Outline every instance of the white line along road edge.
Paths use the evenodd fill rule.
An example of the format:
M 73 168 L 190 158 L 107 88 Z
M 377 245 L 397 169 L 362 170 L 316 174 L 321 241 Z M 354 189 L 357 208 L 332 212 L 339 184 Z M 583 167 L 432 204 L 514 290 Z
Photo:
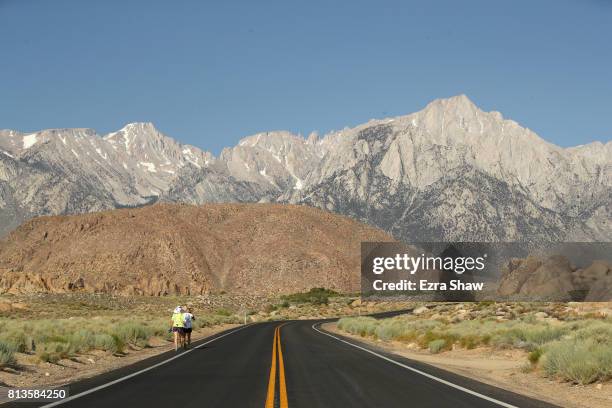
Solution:
M 340 338 L 320 330 L 316 326 L 321 323 L 316 323 L 311 326 L 316 331 L 339 341 L 369 353 L 389 362 L 436 381 L 464 392 L 494 403 L 503 407 L 510 408 L 520 408 L 495 399 L 458 385 L 432 375 L 401 363 L 368 349 L 352 343 Z
M 156 368 L 188 354 L 196 349 L 200 348 L 219 339 L 234 333 L 250 326 L 250 324 L 236 329 L 207 341 L 193 348 L 183 352 L 149 367 L 101 385 L 66 398 L 43 406 L 40 408 L 54 407 L 97 391 L 111 386 Z

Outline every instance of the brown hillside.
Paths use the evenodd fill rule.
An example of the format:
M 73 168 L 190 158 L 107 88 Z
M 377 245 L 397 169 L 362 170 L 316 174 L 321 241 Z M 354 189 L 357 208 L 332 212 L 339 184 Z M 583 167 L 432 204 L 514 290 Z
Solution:
M 263 204 L 212 204 L 198 207 L 185 205 L 163 204 L 143 208 L 119 210 L 73 216 L 41 217 L 28 221 L 0 242 L 0 293 L 55 292 L 79 291 L 153 295 L 180 294 L 197 294 L 222 290 L 233 293 L 268 294 L 294 292 L 314 287 L 325 287 L 345 291 L 359 289 L 359 254 L 361 241 L 389 241 L 391 237 L 379 230 L 344 217 L 313 208 L 302 206 Z

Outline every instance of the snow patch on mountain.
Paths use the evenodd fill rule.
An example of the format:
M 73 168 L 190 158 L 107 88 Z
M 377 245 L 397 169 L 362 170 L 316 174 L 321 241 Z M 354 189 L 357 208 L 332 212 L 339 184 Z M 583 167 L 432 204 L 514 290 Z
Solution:
M 24 149 L 28 149 L 33 146 L 38 142 L 38 134 L 34 133 L 23 137 L 23 147 Z

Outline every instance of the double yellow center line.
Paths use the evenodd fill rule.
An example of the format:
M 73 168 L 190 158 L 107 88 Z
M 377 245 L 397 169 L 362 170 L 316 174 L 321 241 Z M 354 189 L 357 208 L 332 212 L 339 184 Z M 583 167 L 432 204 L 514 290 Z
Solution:
M 279 389 L 279 408 L 288 408 L 284 363 L 283 358 L 280 336 L 280 326 L 277 326 L 274 333 L 272 356 L 272 358 L 265 408 L 274 408 L 277 371 L 277 354 L 278 356 L 278 367 Z

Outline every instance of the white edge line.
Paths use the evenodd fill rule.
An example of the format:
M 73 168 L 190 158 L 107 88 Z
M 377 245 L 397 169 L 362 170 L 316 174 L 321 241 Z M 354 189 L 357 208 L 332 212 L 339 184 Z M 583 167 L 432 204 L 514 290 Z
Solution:
M 112 381 L 90 389 L 58 401 L 42 406 L 40 407 L 43 408 L 54 407 L 100 390 L 121 382 L 151 370 L 168 363 L 210 343 L 223 337 L 227 336 L 243 329 L 251 325 L 249 324 L 236 329 L 207 341 L 189 350 L 183 352 L 149 367 L 143 369 Z
M 369 353 L 394 364 L 409 370 L 446 385 L 483 399 L 507 408 L 520 408 L 495 399 L 458 385 L 432 375 L 401 363 L 368 349 L 352 343 L 340 338 L 320 330 L 316 326 L 321 323 L 316 323 L 311 326 L 315 331 L 333 338 L 339 341 Z

